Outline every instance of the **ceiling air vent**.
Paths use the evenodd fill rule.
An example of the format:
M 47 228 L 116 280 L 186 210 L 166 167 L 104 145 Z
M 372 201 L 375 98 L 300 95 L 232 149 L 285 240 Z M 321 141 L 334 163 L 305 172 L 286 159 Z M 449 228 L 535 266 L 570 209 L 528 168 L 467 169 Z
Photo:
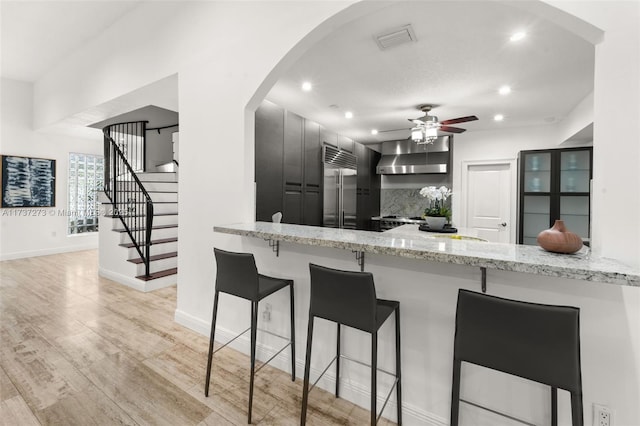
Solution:
M 417 40 L 415 33 L 411 25 L 410 24 L 390 30 L 374 36 L 375 41 L 380 49 L 383 50 L 397 46 L 401 44 L 418 41 Z

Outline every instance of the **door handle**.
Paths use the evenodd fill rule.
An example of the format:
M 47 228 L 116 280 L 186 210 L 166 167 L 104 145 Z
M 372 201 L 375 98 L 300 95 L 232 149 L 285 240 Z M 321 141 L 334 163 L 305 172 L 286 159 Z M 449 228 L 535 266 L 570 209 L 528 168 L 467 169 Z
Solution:
M 507 225 L 507 223 L 506 222 L 502 222 L 500 225 L 503 227 L 506 227 Z

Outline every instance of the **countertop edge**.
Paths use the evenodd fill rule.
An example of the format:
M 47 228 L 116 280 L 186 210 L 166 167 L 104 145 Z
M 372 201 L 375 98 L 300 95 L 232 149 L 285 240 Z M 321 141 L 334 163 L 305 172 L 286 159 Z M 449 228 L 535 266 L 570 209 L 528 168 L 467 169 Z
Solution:
M 247 226 L 252 224 L 232 224 L 234 225 L 214 226 L 214 232 L 288 242 L 332 248 L 346 249 L 368 253 L 395 256 L 446 263 L 479 267 L 490 269 L 534 274 L 587 281 L 629 286 L 640 286 L 640 273 L 628 273 L 611 270 L 593 270 L 582 267 L 562 266 L 528 262 L 517 260 L 509 260 L 493 258 L 489 256 L 482 257 L 437 251 L 402 247 L 393 247 L 369 243 L 350 241 L 344 241 L 337 238 L 333 238 L 293 235 L 291 233 L 251 229 L 243 229 L 239 226 Z M 374 233 L 380 237 L 384 234 Z M 367 231 L 351 231 L 356 232 L 369 232 Z

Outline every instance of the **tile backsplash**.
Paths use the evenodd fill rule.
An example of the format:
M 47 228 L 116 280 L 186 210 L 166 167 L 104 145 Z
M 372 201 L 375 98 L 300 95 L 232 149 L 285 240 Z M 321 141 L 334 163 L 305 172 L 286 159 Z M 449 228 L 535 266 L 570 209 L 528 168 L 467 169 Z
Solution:
M 420 195 L 420 188 L 408 189 L 405 188 L 401 189 L 381 189 L 381 215 L 394 215 L 410 217 L 415 216 L 421 216 L 428 205 L 428 200 Z

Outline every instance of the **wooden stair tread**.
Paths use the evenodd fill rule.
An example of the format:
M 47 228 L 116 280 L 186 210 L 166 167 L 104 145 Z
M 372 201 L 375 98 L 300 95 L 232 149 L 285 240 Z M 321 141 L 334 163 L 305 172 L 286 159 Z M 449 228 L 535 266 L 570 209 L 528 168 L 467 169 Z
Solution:
M 166 243 L 177 242 L 179 238 L 175 237 L 171 237 L 173 238 L 168 238 L 153 240 L 151 241 L 151 245 L 154 245 Z M 119 244 L 119 246 L 127 248 L 131 248 L 135 247 L 135 244 L 131 243 L 121 243 L 123 244 Z M 142 246 L 146 243 L 142 242 L 141 244 Z
M 168 204 L 172 203 L 176 204 L 179 202 L 175 201 L 152 201 L 153 204 Z M 107 205 L 112 205 L 115 204 L 111 201 L 99 201 L 100 204 Z M 137 202 L 132 202 L 128 204 L 146 204 L 146 201 L 141 201 Z
M 165 229 L 172 228 L 176 228 L 179 226 L 176 224 L 172 224 L 170 225 L 162 225 L 152 226 L 151 230 Z M 143 227 L 144 228 L 134 228 L 130 230 L 132 232 L 143 231 L 147 229 Z M 126 229 L 122 228 L 115 228 L 117 229 L 112 229 L 112 231 L 117 232 L 126 232 Z
M 178 252 L 170 252 L 168 253 L 164 253 L 150 256 L 150 261 L 154 261 L 159 260 L 166 259 L 174 257 L 177 257 Z M 129 259 L 126 261 L 136 264 L 142 264 L 143 262 L 144 261 L 140 258 L 132 258 L 134 259 Z
M 154 213 L 153 217 L 160 216 L 176 216 L 180 213 L 176 212 L 168 212 L 166 213 Z M 126 218 L 133 218 L 146 217 L 146 215 L 133 215 L 129 216 L 123 216 Z M 105 215 L 104 217 L 114 218 L 118 218 L 120 216 L 112 215 Z
M 148 276 L 141 275 L 136 277 L 136 278 L 144 281 L 148 281 L 168 276 L 177 274 L 177 268 L 173 268 L 165 270 L 164 270 L 153 273 Z

